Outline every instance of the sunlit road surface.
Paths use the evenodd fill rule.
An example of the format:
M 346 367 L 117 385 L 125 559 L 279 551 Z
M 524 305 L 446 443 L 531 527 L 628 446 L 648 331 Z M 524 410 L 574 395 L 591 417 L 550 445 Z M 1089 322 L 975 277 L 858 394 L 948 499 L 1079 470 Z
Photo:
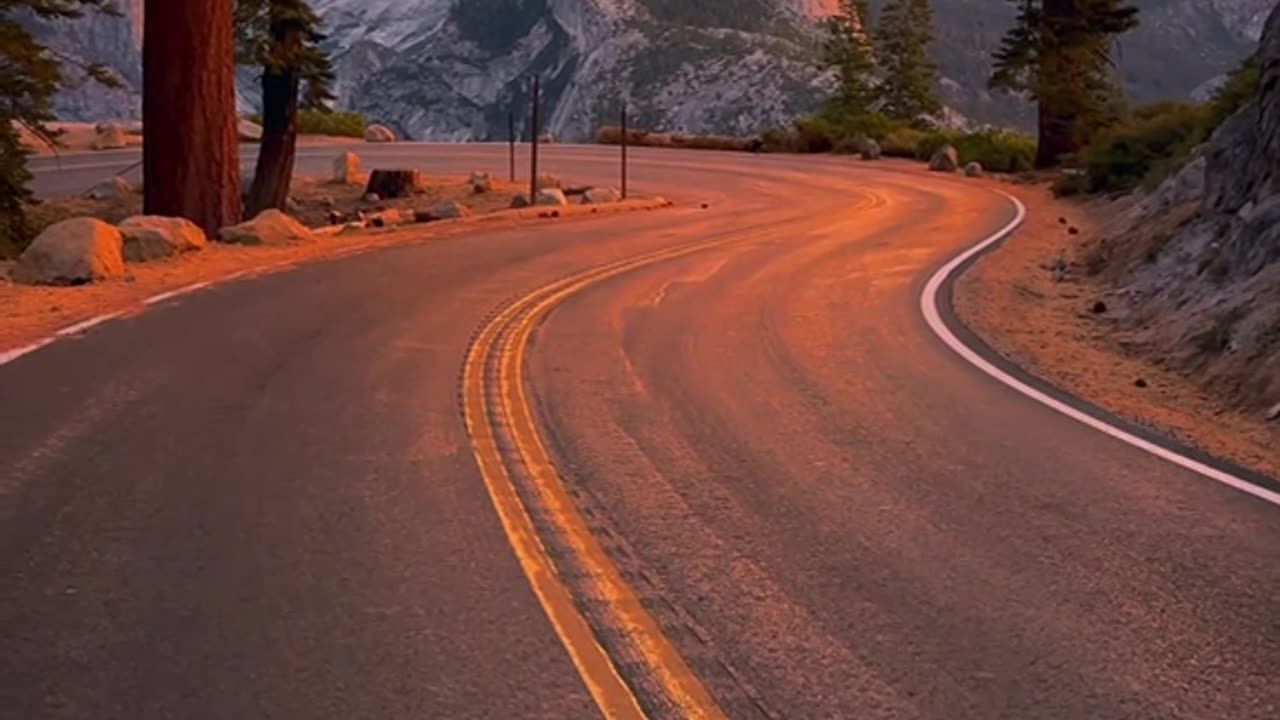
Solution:
M 460 239 L 396 248 L 216 287 L 53 345 L 0 368 L 0 716 L 21 718 L 589 718 L 603 715 L 589 653 L 548 609 L 547 593 L 563 592 L 635 705 L 607 709 L 608 716 L 676 717 L 707 708 L 731 718 L 1280 718 L 1280 514 L 1274 506 L 1171 465 L 1034 403 L 973 369 L 939 342 L 921 318 L 919 296 L 933 269 L 1009 222 L 1013 208 L 987 185 L 847 160 L 639 150 L 634 154 L 634 187 L 678 199 L 675 210 L 493 230 Z M 589 573 L 537 580 L 537 552 L 563 563 L 541 492 L 562 492 L 620 586 Z M 414 163 L 428 172 L 504 171 L 503 147 L 360 146 L 366 166 Z M 598 624 L 613 614 L 648 622 L 690 673 L 673 681 L 706 692 L 709 703 L 675 703 L 648 658 Z M 610 183 L 616 170 L 612 149 L 551 147 L 543 164 L 576 182 Z M 37 189 L 48 194 L 94 183 L 119 156 L 64 158 L 62 170 L 37 172 Z M 538 538 L 522 552 L 511 531 L 520 499 Z M 302 172 L 324 172 L 336 148 L 303 150 Z M 480 470 L 489 431 L 495 453 L 528 462 Z M 521 449 L 520 432 L 547 453 L 545 469 Z M 517 505 L 495 503 L 506 473 Z M 493 333 L 494 367 L 475 348 Z M 618 591 L 639 601 L 618 612 Z

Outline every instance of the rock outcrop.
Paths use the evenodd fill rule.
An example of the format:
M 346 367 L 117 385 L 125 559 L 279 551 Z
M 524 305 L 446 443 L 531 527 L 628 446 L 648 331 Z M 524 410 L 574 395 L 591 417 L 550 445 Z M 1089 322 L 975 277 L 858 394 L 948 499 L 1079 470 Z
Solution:
M 188 252 L 201 250 L 207 246 L 207 239 L 204 232 L 192 222 L 184 218 L 156 216 L 133 216 L 120 223 L 118 227 L 122 235 L 124 260 L 131 262 L 145 262 L 170 257 Z
M 125 271 L 122 250 L 123 239 L 119 230 L 110 224 L 91 218 L 76 218 L 55 224 L 45 229 L 22 254 L 12 272 L 14 281 L 25 284 L 75 285 L 122 277 Z
M 1128 301 L 1128 316 L 1137 337 L 1163 360 L 1194 370 L 1210 386 L 1241 405 L 1267 408 L 1280 399 L 1280 317 L 1280 200 L 1280 9 L 1279 5 L 1268 18 L 1258 51 L 1262 74 L 1259 96 L 1223 124 L 1195 158 L 1154 192 L 1132 204 L 1094 251 L 1102 271 Z

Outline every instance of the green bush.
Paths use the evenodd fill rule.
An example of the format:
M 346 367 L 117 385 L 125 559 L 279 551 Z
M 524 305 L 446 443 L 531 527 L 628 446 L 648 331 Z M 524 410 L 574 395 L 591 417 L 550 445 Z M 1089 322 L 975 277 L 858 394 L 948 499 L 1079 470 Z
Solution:
M 961 164 L 979 162 L 986 171 L 1008 173 L 1029 171 L 1033 168 L 1037 145 L 1033 139 L 1012 131 L 989 129 L 977 132 L 964 133 L 953 131 L 937 131 L 926 133 L 917 141 L 915 158 L 927 161 L 940 149 L 947 145 L 953 146 L 957 151 Z
M 837 134 L 829 121 L 820 116 L 808 117 L 795 122 L 792 134 L 792 151 L 802 153 L 823 153 L 832 151 L 838 139 Z
M 929 134 L 924 131 L 905 126 L 892 129 L 883 135 L 879 140 L 883 155 L 888 157 L 913 158 L 917 157 L 917 150 L 921 143 Z
M 1177 168 L 1196 146 L 1206 138 L 1212 119 L 1210 106 L 1177 102 L 1165 102 L 1138 109 L 1130 116 L 1097 137 L 1082 152 L 1084 176 L 1083 188 L 1090 193 L 1106 193 L 1130 191 L 1144 184 L 1155 184 Z
M 311 110 L 304 109 L 297 112 L 297 130 L 299 134 L 312 135 L 323 135 L 343 137 L 363 138 L 367 125 L 366 119 L 358 113 L 350 112 Z M 254 114 L 247 119 L 261 126 L 262 120 L 261 115 Z

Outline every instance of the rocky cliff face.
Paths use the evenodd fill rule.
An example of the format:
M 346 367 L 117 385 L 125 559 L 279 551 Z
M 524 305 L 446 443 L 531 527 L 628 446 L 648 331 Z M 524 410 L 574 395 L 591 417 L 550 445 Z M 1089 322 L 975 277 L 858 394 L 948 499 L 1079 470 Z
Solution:
M 1122 217 L 1101 249 L 1110 273 L 1129 303 L 1128 323 L 1154 354 L 1198 373 L 1211 386 L 1244 406 L 1268 407 L 1280 401 L 1280 285 L 1280 10 L 1278 6 L 1265 24 L 1259 48 L 1263 76 L 1258 97 L 1220 127 L 1197 160 Z
M 548 131 L 564 139 L 580 139 L 614 118 L 623 99 L 632 106 L 636 123 L 676 130 L 747 133 L 784 122 L 815 107 L 828 91 L 830 79 L 817 64 L 819 40 L 816 18 L 833 9 L 832 0 L 312 0 L 326 22 L 338 70 L 341 104 L 364 112 L 412 137 L 461 140 L 504 137 L 509 110 L 525 123 L 529 75 L 536 72 L 544 78 Z M 1121 44 L 1121 74 L 1136 101 L 1186 96 L 1232 67 L 1255 43 L 1272 0 L 1141 0 L 1144 26 Z M 1016 101 L 984 91 L 990 53 L 1012 18 L 1012 5 L 1002 0 L 934 0 L 939 38 L 935 52 L 944 70 L 944 95 L 951 106 L 980 121 L 1005 123 L 1029 117 Z M 131 89 L 137 88 L 141 0 L 127 0 L 128 19 L 90 18 L 70 26 L 43 27 L 41 33 L 69 54 L 115 64 Z M 136 117 L 138 108 L 136 92 L 116 94 L 85 86 L 64 94 L 58 108 L 65 118 L 98 120 L 107 116 Z M 257 101 L 251 73 L 245 72 L 241 98 L 248 107 Z

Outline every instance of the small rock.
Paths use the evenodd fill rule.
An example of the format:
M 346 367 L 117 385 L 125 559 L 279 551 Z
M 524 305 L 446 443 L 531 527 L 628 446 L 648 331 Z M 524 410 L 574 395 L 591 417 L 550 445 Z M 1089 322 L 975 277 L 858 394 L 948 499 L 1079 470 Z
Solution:
M 549 133 L 545 133 L 539 136 L 539 144 L 553 144 L 557 142 L 555 136 Z
M 336 210 L 330 210 L 327 215 L 327 220 L 330 225 L 340 225 L 344 220 L 346 215 Z
M 1079 234 L 1079 229 L 1073 226 L 1068 227 L 1068 234 L 1074 236 Z
M 880 145 L 874 139 L 866 138 L 860 143 L 859 152 L 861 159 L 868 161 L 873 161 L 881 159 L 883 151 Z
M 361 159 L 356 153 L 346 152 L 334 159 L 333 164 L 333 182 L 343 184 L 362 184 L 364 179 L 361 173 Z
M 520 194 L 516 194 L 512 199 L 510 206 L 511 209 L 519 209 L 526 208 L 530 206 L 529 200 L 527 195 L 522 193 Z
M 1278 403 L 1270 409 L 1265 418 L 1269 421 L 1273 421 L 1280 420 L 1280 403 Z
M 222 241 L 229 243 L 258 246 L 280 246 L 314 242 L 316 238 L 311 231 L 290 216 L 276 209 L 268 209 L 253 219 L 237 225 L 223 228 L 219 232 L 219 236 Z
M 537 205 L 544 206 L 563 206 L 568 204 L 567 198 L 561 190 L 557 188 L 546 188 L 539 191 L 537 197 Z
M 974 178 L 982 177 L 984 174 L 984 169 L 982 165 L 975 161 L 967 164 L 964 168 L 964 173 L 967 177 Z
M 330 209 L 336 207 L 336 202 L 332 196 L 321 196 L 315 200 L 316 202 L 323 207 Z
M 930 161 L 929 166 L 930 171 L 945 172 L 956 172 L 960 167 L 958 151 L 952 145 L 946 145 L 935 152 Z
M 1092 306 L 1090 311 L 1094 314 L 1103 314 L 1107 312 L 1108 308 L 1107 304 L 1101 300 L 1097 300 Z
M 616 203 L 622 199 L 619 191 L 614 188 L 591 188 L 582 194 L 582 204 L 588 204 L 592 205 Z
M 371 204 L 380 202 L 382 198 L 376 193 L 366 193 L 363 198 L 363 202 Z
M 86 198 L 97 200 L 115 200 L 124 198 L 133 192 L 133 187 L 127 180 L 119 176 L 114 176 L 98 183 L 85 194 Z
M 440 219 L 429 210 L 414 210 L 413 222 L 418 223 L 422 223 L 431 222 Z
M 488 172 L 473 172 L 468 181 L 472 188 L 474 194 L 481 194 L 491 192 L 493 188 L 492 178 Z
M 295 197 L 290 197 L 286 199 L 285 206 L 286 211 L 292 214 L 297 214 L 302 208 L 301 204 Z
M 95 128 L 95 136 L 91 144 L 91 149 L 101 151 L 101 150 L 122 149 L 128 145 L 124 127 L 116 123 L 99 123 Z
M 1060 225 L 1061 224 L 1064 225 L 1068 224 L 1068 220 L 1064 217 L 1059 217 L 1058 221 Z
M 187 218 L 155 216 L 134 216 L 125 220 L 118 226 L 123 238 L 123 255 L 125 260 L 131 262 L 145 262 L 178 255 L 182 253 L 204 249 L 208 242 L 204 232 Z
M 116 227 L 93 218 L 76 218 L 54 224 L 41 232 L 22 254 L 10 275 L 15 282 L 26 284 L 74 285 L 121 277 L 125 274 L 123 254 L 123 237 Z
M 558 189 L 562 188 L 562 179 L 557 175 L 549 172 L 545 172 L 538 175 L 536 186 L 537 190 L 550 189 Z
M 253 122 L 246 119 L 240 119 L 237 124 L 237 131 L 239 140 L 244 141 L 261 141 L 263 132 L 262 127 Z
M 371 143 L 386 143 L 395 142 L 397 139 L 396 135 L 391 129 L 379 124 L 374 124 L 367 127 L 365 134 L 365 141 Z
M 371 217 L 369 222 L 376 227 L 387 227 L 397 225 L 402 223 L 404 219 L 401 213 L 398 209 L 390 208 L 381 211 Z
M 456 201 L 446 200 L 438 203 L 431 208 L 431 213 L 435 218 L 442 219 L 452 219 L 466 217 L 472 214 L 470 210 L 464 205 Z
M 1137 378 L 1134 383 L 1135 387 L 1140 388 L 1148 388 L 1148 382 L 1142 378 Z

